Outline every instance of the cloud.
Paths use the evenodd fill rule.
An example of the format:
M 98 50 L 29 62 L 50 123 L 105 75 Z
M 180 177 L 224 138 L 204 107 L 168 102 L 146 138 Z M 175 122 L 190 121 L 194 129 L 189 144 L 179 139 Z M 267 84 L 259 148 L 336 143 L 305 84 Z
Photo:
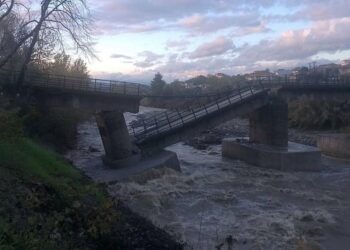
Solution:
M 218 31 L 222 29 L 226 29 L 234 27 L 253 27 L 261 25 L 261 21 L 259 21 L 259 16 L 257 12 L 250 12 L 237 13 L 233 14 L 217 15 L 202 15 L 196 14 L 182 19 L 178 21 L 178 25 L 183 28 L 192 33 L 203 34 L 203 33 L 214 32 Z
M 162 58 L 165 56 L 158 54 L 154 53 L 150 51 L 143 51 L 138 54 L 138 57 L 143 58 L 133 64 L 137 67 L 144 68 L 149 68 L 153 66 L 158 64 L 160 61 L 158 60 Z
M 326 52 L 333 53 L 339 51 L 350 49 L 350 18 L 343 18 L 339 19 L 315 22 L 311 28 L 284 32 L 280 37 L 275 40 L 262 40 L 259 44 L 251 46 L 247 46 L 241 50 L 240 54 L 237 60 L 240 60 L 243 64 L 250 61 L 274 61 L 297 60 L 304 60 L 321 52 Z
M 235 1 L 227 0 L 204 0 L 200 1 L 196 0 L 151 0 L 147 1 L 131 0 L 89 0 L 94 7 L 93 12 L 97 22 L 97 26 L 100 34 L 111 32 L 117 33 L 128 32 L 145 32 L 169 29 L 184 29 L 199 33 L 203 33 L 226 28 L 233 26 L 246 26 L 257 25 L 259 14 L 251 9 L 258 9 L 258 7 L 272 5 L 274 1 L 270 0 L 261 1 L 245 0 L 239 0 Z M 244 7 L 250 4 L 251 8 Z
M 190 43 L 188 40 L 182 39 L 180 40 L 168 40 L 165 45 L 165 48 L 168 49 L 175 49 L 179 51 L 185 50 L 186 48 Z
M 266 33 L 272 31 L 271 29 L 267 27 L 266 23 L 262 22 L 255 26 L 243 27 L 239 27 L 233 30 L 230 34 L 233 37 L 238 37 L 245 36 L 253 34 L 259 34 Z
M 132 59 L 132 57 L 121 54 L 113 54 L 109 57 L 114 58 L 128 59 Z
M 221 36 L 210 42 L 206 43 L 205 43 L 200 46 L 191 53 L 190 52 L 189 57 L 190 59 L 194 59 L 212 56 L 221 55 L 235 48 L 235 47 L 232 40 Z

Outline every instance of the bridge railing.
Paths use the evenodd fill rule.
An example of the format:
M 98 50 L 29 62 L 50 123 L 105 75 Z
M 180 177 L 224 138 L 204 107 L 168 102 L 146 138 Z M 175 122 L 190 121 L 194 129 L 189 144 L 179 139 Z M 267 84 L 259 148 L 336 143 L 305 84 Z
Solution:
M 75 90 L 89 92 L 96 92 L 112 94 L 116 94 L 132 96 L 142 96 L 146 95 L 149 91 L 149 87 L 145 85 L 136 83 L 126 82 L 127 81 L 107 80 L 94 78 L 70 76 L 54 74 L 46 74 L 40 73 L 28 72 L 25 76 L 23 84 L 25 86 L 31 86 L 43 88 L 47 88 L 69 90 Z M 0 79 L 8 84 L 16 85 L 15 84 L 19 76 L 18 72 L 12 72 L 10 75 L 8 72 L 0 71 Z
M 129 131 L 134 137 L 137 141 L 141 141 L 152 136 L 167 132 L 173 129 L 179 128 L 204 117 L 219 111 L 225 108 L 234 103 L 239 102 L 246 98 L 264 90 L 265 88 L 263 84 L 259 83 L 258 85 L 253 85 L 235 89 L 234 91 L 230 92 L 225 96 L 218 98 L 214 101 L 196 108 L 189 108 L 186 110 L 180 110 L 166 111 L 156 115 L 146 118 L 142 118 L 136 123 L 129 125 Z

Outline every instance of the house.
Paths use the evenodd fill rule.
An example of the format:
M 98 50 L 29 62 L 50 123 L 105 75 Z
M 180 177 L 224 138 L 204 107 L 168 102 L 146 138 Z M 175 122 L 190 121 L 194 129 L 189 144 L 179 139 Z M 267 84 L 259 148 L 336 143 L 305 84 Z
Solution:
M 350 60 L 343 60 L 341 63 L 341 65 L 339 71 L 340 75 L 350 75 Z
M 326 64 L 318 66 L 316 70 L 324 76 L 329 77 L 335 77 L 339 76 L 339 72 L 341 67 L 341 65 L 333 63 L 329 63 L 331 64 Z
M 251 80 L 268 80 L 274 77 L 276 75 L 268 70 L 264 70 L 262 71 L 254 71 L 253 73 L 247 74 L 245 76 L 246 80 L 250 81 Z
M 292 74 L 292 71 L 287 69 L 277 69 L 279 70 L 275 71 L 276 76 L 280 77 L 284 77 L 288 76 Z
M 225 74 L 221 73 L 220 73 L 216 73 L 215 76 L 220 79 L 224 77 L 230 77 Z

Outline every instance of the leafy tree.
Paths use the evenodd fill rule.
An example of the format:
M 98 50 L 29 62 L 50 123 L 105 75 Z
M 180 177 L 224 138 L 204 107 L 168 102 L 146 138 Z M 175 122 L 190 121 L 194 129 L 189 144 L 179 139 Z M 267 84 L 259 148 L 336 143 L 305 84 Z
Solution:
M 73 76 L 84 77 L 84 78 L 88 77 L 88 71 L 86 63 L 83 59 L 79 58 L 73 62 L 73 63 L 70 68 L 70 72 Z
M 65 75 L 70 71 L 71 63 L 71 57 L 63 52 L 63 53 L 56 54 L 54 57 L 54 61 L 51 63 L 50 64 L 48 69 L 51 74 L 54 74 Z
M 152 94 L 157 95 L 162 94 L 166 85 L 166 83 L 163 79 L 163 77 L 159 72 L 157 73 L 156 73 L 151 83 L 151 88 Z

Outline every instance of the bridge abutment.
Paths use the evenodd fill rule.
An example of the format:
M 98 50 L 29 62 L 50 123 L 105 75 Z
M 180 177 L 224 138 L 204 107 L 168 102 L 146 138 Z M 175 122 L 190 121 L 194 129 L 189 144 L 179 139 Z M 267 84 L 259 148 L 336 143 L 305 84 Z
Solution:
M 288 142 L 288 105 L 283 100 L 275 98 L 271 98 L 269 102 L 264 106 L 254 111 L 250 115 L 250 123 L 249 138 L 230 138 L 224 139 L 222 147 L 222 155 L 228 157 L 238 159 L 257 166 L 276 169 L 286 171 L 315 171 L 321 169 L 321 153 L 317 148 L 296 143 Z

